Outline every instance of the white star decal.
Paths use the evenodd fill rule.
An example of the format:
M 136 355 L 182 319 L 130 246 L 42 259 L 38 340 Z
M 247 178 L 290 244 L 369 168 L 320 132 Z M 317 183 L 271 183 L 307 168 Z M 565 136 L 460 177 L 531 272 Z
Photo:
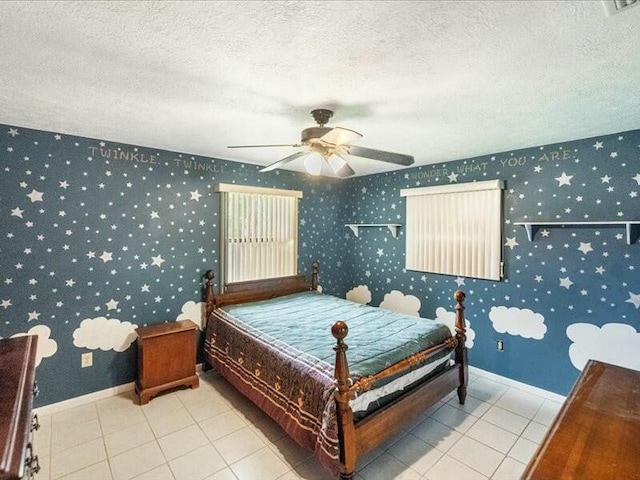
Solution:
M 601 183 L 610 183 L 610 181 L 612 177 L 606 175 L 602 177 L 601 178 Z
M 569 277 L 563 277 L 565 278 L 560 278 L 560 286 L 569 289 L 571 285 L 573 285 L 574 282 L 571 281 Z
M 150 286 L 145 284 L 141 287 L 141 292 L 150 292 Z
M 68 188 L 70 184 L 66 181 L 60 181 L 59 184 L 59 188 L 67 189 Z
M 458 175 L 460 174 L 453 173 L 448 176 L 448 178 L 450 183 L 457 182 L 458 180 Z
M 40 313 L 36 311 L 34 311 L 28 313 L 28 320 L 26 321 L 38 320 Z
M 590 242 L 588 243 L 586 243 L 580 242 L 580 247 L 577 248 L 577 250 L 579 250 L 586 254 L 589 252 L 593 251 L 593 249 Z
M 54 137 L 55 140 L 61 140 L 61 138 L 62 138 L 60 134 L 55 134 Z
M 536 173 L 540 173 L 542 171 L 542 167 L 538 165 L 534 167 L 534 172 Z
M 76 282 L 72 279 L 70 279 L 65 281 L 65 286 L 72 287 L 74 286 Z
M 516 240 L 516 237 L 506 237 L 506 241 L 504 245 L 504 246 L 508 247 L 513 250 L 514 247 L 519 245 Z
M 102 255 L 99 258 L 103 260 L 104 263 L 106 263 L 113 260 L 112 255 L 113 255 L 112 252 L 109 252 L 103 251 Z
M 2 300 L 1 304 L 0 305 L 2 307 L 5 309 L 6 309 L 13 304 L 11 302 L 9 298 L 9 300 Z
M 564 171 L 560 177 L 556 177 L 555 180 L 559 182 L 559 187 L 563 185 L 569 185 L 570 187 L 571 183 L 570 182 L 573 177 L 573 175 L 569 176 Z
M 43 201 L 43 192 L 39 192 L 34 189 L 31 193 L 27 195 L 31 200 L 32 203 L 34 203 L 38 201 Z
M 105 304 L 107 306 L 107 310 L 113 310 L 117 309 L 118 305 L 119 302 L 114 300 L 115 299 L 110 299 L 110 301 Z
M 23 218 L 22 214 L 24 213 L 24 210 L 21 210 L 21 209 L 17 207 L 11 211 L 11 216 L 16 216 L 20 218 Z
M 202 196 L 203 195 L 199 193 L 197 189 L 196 191 L 194 191 L 190 192 L 191 198 L 189 199 L 199 202 L 199 200 Z
M 8 132 L 8 134 L 15 138 L 15 136 L 20 135 L 17 129 L 13 128 L 10 128 Z
M 151 216 L 152 219 L 156 219 L 160 217 L 159 216 L 158 212 L 152 211 L 150 216 Z
M 159 255 L 155 257 L 152 256 L 152 266 L 157 265 L 155 266 L 161 267 L 162 263 L 166 262 L 164 261 L 166 260 L 162 259 L 161 255 Z
M 383 249 L 377 249 L 377 254 L 380 258 L 381 257 L 384 255 Z
M 534 279 L 535 281 L 539 283 L 543 281 L 543 277 L 540 275 L 536 275 Z
M 603 148 L 603 142 L 597 142 L 592 146 L 597 150 L 598 150 Z
M 465 285 L 465 278 L 461 277 L 457 277 L 455 280 L 455 282 L 458 286 L 459 287 L 463 285 Z M 426 281 L 426 276 L 425 279 Z
M 625 300 L 625 302 L 630 303 L 634 305 L 636 309 L 640 308 L 640 294 L 635 294 L 631 292 L 629 292 L 629 299 Z
M 640 173 L 637 174 L 633 177 L 631 178 L 634 180 L 638 183 L 639 186 L 640 184 Z
M 545 229 L 540 232 L 540 233 L 542 237 L 549 237 L 550 232 L 547 230 Z

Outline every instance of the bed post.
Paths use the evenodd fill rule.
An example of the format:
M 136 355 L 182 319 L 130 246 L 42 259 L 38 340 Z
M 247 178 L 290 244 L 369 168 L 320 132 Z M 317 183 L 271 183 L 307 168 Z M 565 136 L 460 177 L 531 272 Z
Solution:
M 458 290 L 454 293 L 456 316 L 455 327 L 458 343 L 455 350 L 455 363 L 459 364 L 459 386 L 457 390 L 458 397 L 460 404 L 464 404 L 466 398 L 468 379 L 468 363 L 467 350 L 465 345 L 466 339 L 466 324 L 464 316 L 464 312 L 465 308 L 463 303 L 466 295 L 463 291 Z
M 208 320 L 215 307 L 215 298 L 213 290 L 214 280 L 215 275 L 213 270 L 208 270 L 205 275 L 206 279 L 205 295 L 206 313 L 206 317 L 205 319 L 208 323 Z
M 314 292 L 318 290 L 318 277 L 319 263 L 317 260 L 312 262 L 312 273 L 311 284 L 311 288 Z
M 350 480 L 354 478 L 356 462 L 356 457 L 355 430 L 352 411 L 349 404 L 350 396 L 349 392 L 350 382 L 350 376 L 346 353 L 348 346 L 343 342 L 348 333 L 348 328 L 345 322 L 339 321 L 332 326 L 331 333 L 338 342 L 334 348 L 336 353 L 335 362 L 335 376 L 337 383 L 337 388 L 334 393 L 336 404 L 337 422 L 340 453 L 340 480 Z

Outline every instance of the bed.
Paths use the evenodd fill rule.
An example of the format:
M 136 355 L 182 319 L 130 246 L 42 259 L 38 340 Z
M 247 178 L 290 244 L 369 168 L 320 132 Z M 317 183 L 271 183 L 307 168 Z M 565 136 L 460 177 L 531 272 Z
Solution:
M 208 271 L 205 292 L 207 323 L 204 345 L 205 368 L 214 368 L 234 386 L 277 422 L 297 443 L 314 451 L 317 458 L 329 471 L 343 480 L 354 478 L 357 460 L 405 427 L 426 409 L 456 389 L 459 402 L 464 404 L 468 379 L 467 354 L 465 344 L 464 293 L 457 290 L 454 295 L 456 316 L 455 334 L 442 324 L 329 296 L 318 292 L 318 262 L 313 262 L 310 284 L 302 275 L 229 284 L 224 294 L 213 294 L 214 271 Z M 350 329 L 349 346 L 346 341 Z

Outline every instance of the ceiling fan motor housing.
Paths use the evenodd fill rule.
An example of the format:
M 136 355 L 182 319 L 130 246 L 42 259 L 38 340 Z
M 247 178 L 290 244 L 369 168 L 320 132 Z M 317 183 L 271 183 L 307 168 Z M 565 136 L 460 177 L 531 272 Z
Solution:
M 314 119 L 321 127 L 327 124 L 329 120 L 333 115 L 333 111 L 326 109 L 315 109 L 310 112 Z
M 317 140 L 333 129 L 330 127 L 310 127 L 305 129 L 301 133 L 301 143 L 305 144 L 310 142 L 313 140 Z

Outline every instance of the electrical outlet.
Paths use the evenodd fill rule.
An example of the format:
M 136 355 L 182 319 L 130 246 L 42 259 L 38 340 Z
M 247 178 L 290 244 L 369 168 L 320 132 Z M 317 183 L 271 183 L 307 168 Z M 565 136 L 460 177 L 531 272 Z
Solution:
M 503 351 L 504 349 L 504 345 L 503 341 L 499 340 L 497 342 L 497 350 L 499 351 Z
M 92 352 L 89 352 L 81 354 L 81 366 L 82 368 L 91 367 L 93 364 L 93 354 Z

